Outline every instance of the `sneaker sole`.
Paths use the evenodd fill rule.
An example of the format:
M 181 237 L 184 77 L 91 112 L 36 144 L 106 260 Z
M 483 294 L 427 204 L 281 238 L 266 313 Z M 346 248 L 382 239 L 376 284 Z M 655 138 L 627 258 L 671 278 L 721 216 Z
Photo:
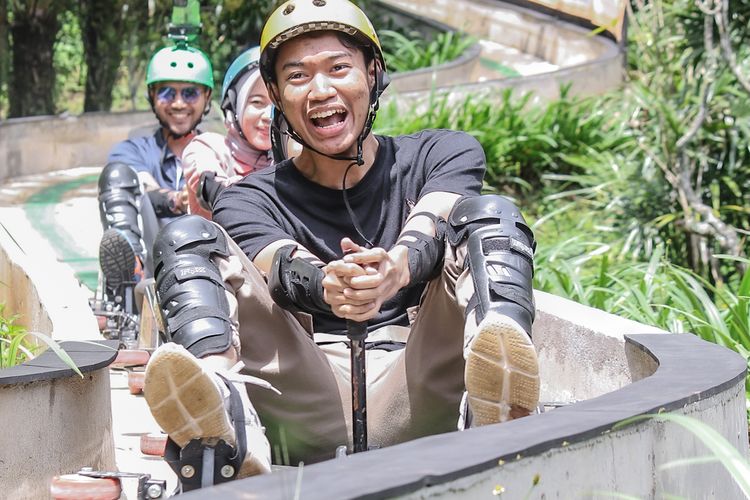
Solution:
M 120 231 L 110 228 L 103 233 L 99 248 L 99 259 L 100 267 L 105 278 L 108 286 L 115 289 L 122 285 L 123 283 L 133 281 L 133 273 L 136 266 L 136 257 L 132 247 L 125 236 Z
M 531 412 L 537 407 L 539 396 L 539 371 L 537 355 L 529 336 L 516 322 L 504 316 L 488 315 L 479 326 L 479 330 L 469 347 L 466 359 L 465 380 L 469 404 L 472 414 L 472 426 L 478 426 L 505 421 L 510 418 L 509 414 L 512 407 L 521 407 Z
M 223 397 L 210 376 L 202 370 L 195 358 L 186 351 L 176 350 L 158 352 L 153 356 L 147 367 L 144 391 L 145 398 L 156 421 L 175 443 L 182 448 L 188 444 L 190 440 L 198 438 L 221 438 L 233 445 L 233 431 L 225 410 Z

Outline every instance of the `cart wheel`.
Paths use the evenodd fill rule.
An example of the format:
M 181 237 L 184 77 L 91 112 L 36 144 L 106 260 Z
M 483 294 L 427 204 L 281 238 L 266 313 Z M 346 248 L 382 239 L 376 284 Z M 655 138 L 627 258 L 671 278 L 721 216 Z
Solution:
M 109 478 L 97 478 L 73 474 L 67 474 L 53 477 L 50 488 L 51 497 L 55 500 L 116 500 L 120 498 L 122 492 L 120 483 L 117 479 Z
M 145 372 L 141 371 L 129 371 L 128 374 L 128 385 L 130 393 L 136 395 L 142 393 L 144 385 L 145 377 Z
M 96 318 L 98 326 L 100 332 L 102 332 L 106 329 L 107 325 L 107 317 L 102 315 L 95 315 Z
M 128 366 L 142 366 L 147 364 L 150 356 L 149 352 L 144 350 L 126 349 L 119 349 L 115 359 L 111 365 L 114 368 L 120 368 Z
M 147 455 L 158 456 L 164 456 L 167 439 L 167 435 L 160 432 L 158 433 L 150 433 L 141 435 L 140 440 L 140 448 L 141 452 Z

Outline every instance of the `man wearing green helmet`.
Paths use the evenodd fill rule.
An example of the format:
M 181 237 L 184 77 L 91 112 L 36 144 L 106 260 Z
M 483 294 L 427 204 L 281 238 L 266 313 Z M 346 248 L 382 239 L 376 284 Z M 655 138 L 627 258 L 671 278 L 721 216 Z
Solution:
M 100 244 L 99 257 L 108 299 L 120 303 L 132 303 L 132 284 L 144 269 L 147 276 L 152 274 L 150 251 L 156 232 L 167 221 L 186 212 L 185 180 L 183 176 L 180 157 L 184 148 L 196 134 L 197 125 L 209 110 L 211 93 L 214 84 L 211 64 L 207 56 L 199 49 L 181 43 L 175 46 L 165 47 L 154 53 L 149 62 L 146 74 L 149 102 L 160 126 L 153 135 L 131 138 L 116 144 L 109 153 L 108 162 L 99 177 L 99 208 L 104 233 Z
M 534 236 L 517 207 L 505 197 L 480 195 L 486 159 L 479 143 L 466 133 L 447 130 L 426 130 L 406 136 L 376 136 L 370 132 L 380 96 L 389 81 L 378 37 L 365 13 L 347 0 L 286 0 L 267 19 L 261 35 L 261 72 L 277 111 L 273 126 L 303 145 L 300 155 L 248 176 L 220 194 L 214 206 L 214 223 L 190 216 L 166 225 L 157 238 L 155 252 L 160 253 L 156 284 L 173 338 L 154 353 L 147 369 L 144 393 L 157 421 L 188 457 L 190 444 L 220 438 L 234 446 L 256 446 L 255 464 L 264 461 L 262 436 L 255 432 L 256 444 L 240 436 L 239 415 L 244 414 L 248 430 L 262 421 L 271 442 L 284 448 L 291 464 L 332 458 L 338 445 L 353 445 L 349 354 L 348 322 L 367 322 L 367 419 L 370 444 L 381 447 L 432 434 L 511 420 L 535 411 L 539 395 L 538 360 L 530 338 L 535 309 L 532 288 Z M 227 374 L 238 369 L 241 362 L 244 374 L 255 377 L 246 394 Z M 199 307 L 207 307 L 203 316 L 190 313 Z M 231 399 L 232 388 L 244 396 Z M 177 281 L 190 272 L 195 279 Z

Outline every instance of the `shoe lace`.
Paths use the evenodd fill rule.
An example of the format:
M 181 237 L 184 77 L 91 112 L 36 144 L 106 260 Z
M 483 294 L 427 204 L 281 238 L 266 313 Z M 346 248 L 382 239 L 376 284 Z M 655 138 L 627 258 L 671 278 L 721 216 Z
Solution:
M 243 361 L 239 361 L 230 368 L 225 370 L 217 370 L 216 373 L 220 374 L 228 381 L 255 385 L 272 391 L 281 396 L 281 391 L 275 388 L 272 384 L 267 381 L 255 376 L 240 373 L 245 365 Z

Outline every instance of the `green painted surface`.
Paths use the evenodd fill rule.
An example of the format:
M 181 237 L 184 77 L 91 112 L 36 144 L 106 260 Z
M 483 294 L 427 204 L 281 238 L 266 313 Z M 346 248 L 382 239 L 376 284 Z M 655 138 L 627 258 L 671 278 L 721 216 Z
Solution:
M 486 58 L 482 57 L 480 60 L 480 64 L 484 67 L 488 69 L 492 70 L 500 74 L 505 77 L 514 77 L 521 76 L 519 72 L 513 68 L 504 65 L 496 61 Z
M 68 193 L 88 184 L 97 183 L 98 174 L 91 174 L 70 181 L 52 185 L 41 190 L 29 197 L 23 207 L 28 217 L 36 226 L 36 230 L 46 238 L 54 249 L 60 261 L 66 263 L 72 267 L 77 278 L 92 291 L 96 290 L 98 283 L 98 259 L 84 254 L 74 242 L 75 235 L 70 233 L 56 223 L 55 214 L 55 207 L 65 199 Z

